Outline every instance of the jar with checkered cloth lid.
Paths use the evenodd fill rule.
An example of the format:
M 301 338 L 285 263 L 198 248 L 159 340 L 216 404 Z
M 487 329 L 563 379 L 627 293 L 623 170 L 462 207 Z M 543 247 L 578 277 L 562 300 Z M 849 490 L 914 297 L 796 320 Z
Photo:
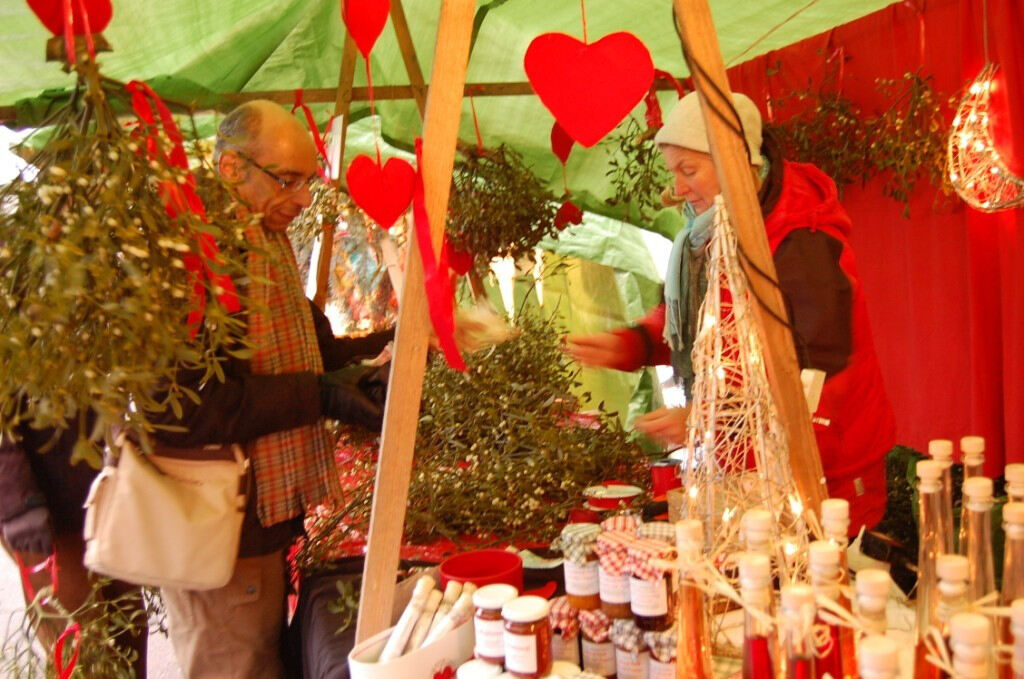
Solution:
M 606 529 L 598 538 L 596 546 L 599 562 L 599 592 L 602 611 L 609 617 L 614 619 L 631 617 L 629 590 L 629 575 L 626 569 L 629 545 L 635 538 L 632 533 L 620 530 Z
M 615 648 L 616 664 L 616 679 L 647 679 L 649 656 L 642 632 L 632 619 L 617 619 L 612 622 L 610 637 Z
M 580 611 L 579 618 L 582 640 L 583 670 L 602 677 L 614 677 L 616 672 L 614 647 L 610 640 L 611 620 L 599 609 L 589 611 Z
M 650 631 L 664 630 L 672 625 L 674 616 L 673 608 L 674 598 L 670 580 L 670 574 L 663 563 L 675 557 L 675 548 L 658 539 L 637 539 L 633 540 L 628 546 L 626 568 L 630 575 L 630 605 L 636 624 L 641 630 Z
M 563 562 L 565 587 L 570 605 L 579 610 L 592 610 L 600 607 L 598 557 L 595 548 L 601 529 L 599 525 L 592 523 L 572 523 L 564 527 L 553 547 L 562 551 L 564 557 Z
M 552 630 L 552 654 L 555 661 L 564 661 L 580 666 L 579 632 L 580 628 L 579 617 L 579 610 L 573 607 L 566 596 L 561 596 L 552 600 L 549 616 Z

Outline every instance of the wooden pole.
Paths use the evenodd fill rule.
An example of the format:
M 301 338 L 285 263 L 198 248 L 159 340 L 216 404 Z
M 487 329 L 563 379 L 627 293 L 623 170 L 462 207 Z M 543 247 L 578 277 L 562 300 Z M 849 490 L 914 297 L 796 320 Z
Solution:
M 426 356 L 431 328 L 424 288 L 424 275 L 415 237 L 409 236 L 405 288 L 400 309 L 388 396 L 373 500 L 356 635 L 357 643 L 387 628 L 390 622 L 418 420 Z M 427 100 L 422 166 L 426 205 L 435 252 L 439 249 L 443 233 L 460 119 L 475 0 L 443 0 L 433 63 L 432 83 Z
M 335 117 L 341 120 L 338 162 L 338 177 L 334 182 L 336 187 L 341 184 L 343 175 L 341 168 L 344 163 L 344 155 L 350 106 L 352 99 L 352 89 L 356 59 L 356 45 L 351 35 L 346 30 L 346 35 L 339 75 L 339 83 L 336 91 L 335 108 Z M 325 306 L 329 288 L 330 267 L 333 253 L 333 242 L 336 224 L 333 222 L 322 224 L 320 248 L 317 265 L 316 288 L 313 301 L 322 311 Z
M 399 46 L 410 82 L 411 93 L 420 112 L 421 118 L 425 116 L 426 106 L 427 88 L 417 56 L 409 27 L 401 0 L 392 0 L 390 13 Z
M 804 506 L 820 516 L 820 503 L 827 495 L 822 466 L 803 390 L 792 336 L 789 328 L 775 319 L 788 317 L 781 293 L 776 284 L 777 276 L 750 167 L 745 141 L 729 127 L 742 127 L 732 110 L 730 91 L 714 25 L 707 0 L 674 0 L 682 40 L 692 61 L 691 70 L 709 135 L 710 146 L 719 181 L 740 248 L 748 259 L 741 262 L 752 290 L 760 302 L 752 305 L 765 342 L 765 365 L 774 400 L 788 438 L 790 460 L 796 485 Z M 729 119 L 724 120 L 715 115 L 716 109 Z M 716 88 L 729 99 L 723 101 Z M 756 271 L 754 267 L 768 276 L 770 280 Z

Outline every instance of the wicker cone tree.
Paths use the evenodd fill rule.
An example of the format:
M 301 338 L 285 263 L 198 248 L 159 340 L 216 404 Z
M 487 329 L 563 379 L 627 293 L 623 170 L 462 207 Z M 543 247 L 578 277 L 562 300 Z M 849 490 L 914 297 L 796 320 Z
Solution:
M 691 358 L 695 375 L 690 421 L 690 448 L 696 455 L 688 473 L 688 511 L 692 517 L 704 520 L 714 563 L 722 566 L 730 554 L 745 549 L 739 526 L 744 513 L 751 508 L 766 508 L 775 518 L 771 543 L 773 562 L 781 581 L 788 581 L 804 568 L 808 531 L 789 461 L 786 432 L 782 428 L 770 390 L 763 361 L 763 340 L 753 314 L 754 298 L 740 264 L 736 237 L 728 218 L 723 199 L 716 197 L 716 210 L 708 261 L 708 291 L 700 310 L 698 331 Z

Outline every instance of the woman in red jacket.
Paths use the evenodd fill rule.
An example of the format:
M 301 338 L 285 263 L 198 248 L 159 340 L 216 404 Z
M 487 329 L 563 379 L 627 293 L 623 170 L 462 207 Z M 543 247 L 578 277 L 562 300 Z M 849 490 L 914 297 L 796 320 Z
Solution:
M 894 443 L 895 425 L 871 339 L 868 315 L 849 239 L 851 220 L 840 204 L 834 182 L 813 165 L 782 160 L 775 143 L 763 138 L 760 113 L 748 97 L 735 93 L 734 104 L 741 121 L 780 287 L 789 312 L 800 367 L 823 370 L 827 376 L 814 426 L 830 495 L 851 501 L 851 532 L 876 524 L 885 512 L 886 489 L 884 456 Z M 568 354 L 585 365 L 633 371 L 645 365 L 671 364 L 689 399 L 693 376 L 690 355 L 696 330 L 696 315 L 707 288 L 705 262 L 710 238 L 714 196 L 721 193 L 696 92 L 679 101 L 655 139 L 674 178 L 672 199 L 681 204 L 688 223 L 675 239 L 665 283 L 665 302 L 634 326 L 611 332 L 567 337 Z M 685 444 L 688 408 L 660 408 L 636 420 L 635 428 L 668 445 Z

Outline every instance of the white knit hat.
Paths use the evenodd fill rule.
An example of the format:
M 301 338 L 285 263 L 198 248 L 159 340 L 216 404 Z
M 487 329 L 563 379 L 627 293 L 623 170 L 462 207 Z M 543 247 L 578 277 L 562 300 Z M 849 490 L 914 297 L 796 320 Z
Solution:
M 666 118 L 663 126 L 656 134 L 654 140 L 657 145 L 665 144 L 676 146 L 710 154 L 708 136 L 698 97 L 695 91 L 684 96 Z M 762 142 L 762 119 L 757 107 L 748 96 L 738 93 L 733 93 L 733 101 L 740 118 L 751 160 L 752 165 L 761 166 L 763 162 L 760 150 Z

